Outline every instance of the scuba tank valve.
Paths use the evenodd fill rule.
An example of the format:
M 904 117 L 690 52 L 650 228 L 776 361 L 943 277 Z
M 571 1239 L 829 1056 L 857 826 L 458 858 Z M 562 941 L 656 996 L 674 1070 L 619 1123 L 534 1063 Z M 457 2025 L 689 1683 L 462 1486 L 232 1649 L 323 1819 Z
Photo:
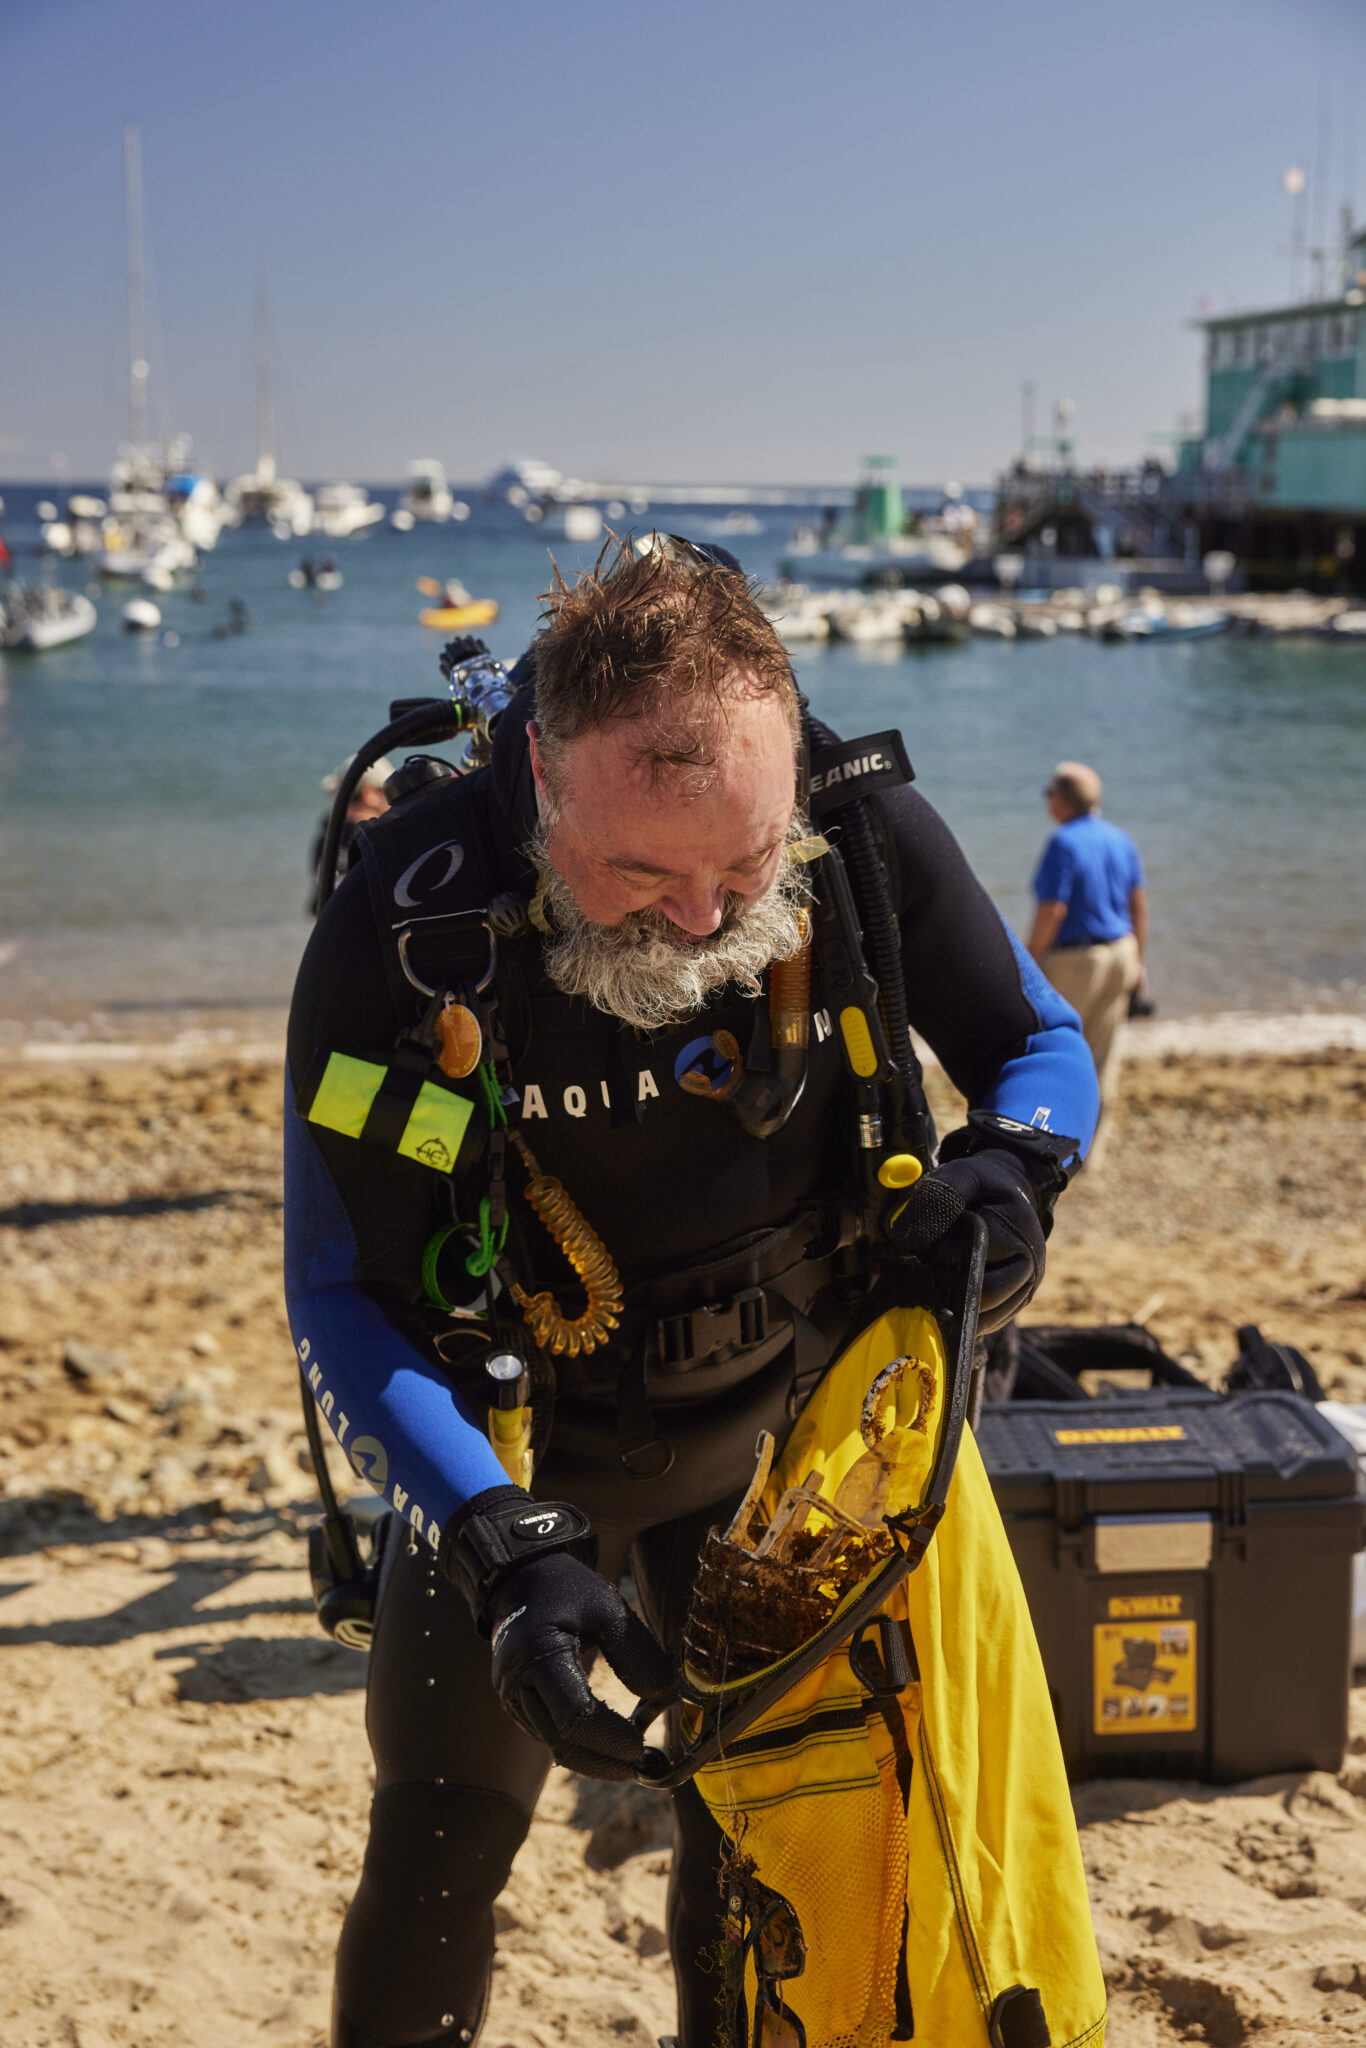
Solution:
M 530 1377 L 525 1360 L 506 1349 L 488 1356 L 483 1369 L 488 1435 L 493 1451 L 513 1484 L 529 1490 L 533 1473 L 532 1438 L 532 1411 L 529 1403 Z
M 492 738 L 498 719 L 515 695 L 507 670 L 492 656 L 484 642 L 466 635 L 446 644 L 438 664 L 448 684 L 452 703 L 463 711 L 465 727 L 472 740 L 464 767 L 470 769 L 486 765 L 491 757 Z

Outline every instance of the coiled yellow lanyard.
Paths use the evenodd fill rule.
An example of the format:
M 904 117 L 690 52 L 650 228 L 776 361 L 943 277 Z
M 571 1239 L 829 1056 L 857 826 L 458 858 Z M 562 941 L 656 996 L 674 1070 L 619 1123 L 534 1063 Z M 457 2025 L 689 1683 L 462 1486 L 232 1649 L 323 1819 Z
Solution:
M 515 1280 L 509 1288 L 537 1344 L 556 1355 L 590 1353 L 607 1342 L 610 1331 L 618 1327 L 623 1300 L 622 1282 L 613 1258 L 557 1178 L 543 1173 L 523 1137 L 517 1131 L 509 1131 L 529 1174 L 526 1199 L 577 1274 L 587 1297 L 587 1307 L 578 1317 L 567 1317 L 549 1290 L 529 1296 Z

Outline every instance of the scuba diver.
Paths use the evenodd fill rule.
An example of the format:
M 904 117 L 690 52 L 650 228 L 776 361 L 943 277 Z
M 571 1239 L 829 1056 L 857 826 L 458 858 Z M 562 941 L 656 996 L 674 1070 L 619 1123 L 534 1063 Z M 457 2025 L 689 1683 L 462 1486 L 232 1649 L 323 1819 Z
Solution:
M 914 787 L 898 734 L 844 742 L 807 715 L 785 652 L 732 555 L 661 536 L 550 592 L 541 633 L 508 678 L 479 652 L 453 671 L 485 692 L 484 763 L 467 775 L 420 755 L 390 781 L 391 808 L 358 835 L 359 859 L 325 900 L 298 975 L 289 1028 L 285 1290 L 306 1386 L 353 1466 L 384 1499 L 366 1710 L 376 1775 L 365 1866 L 339 1941 L 332 2048 L 449 2048 L 475 2040 L 488 2007 L 494 1911 L 553 1759 L 590 1776 L 630 1778 L 644 1755 L 641 1729 L 595 1696 L 586 1675 L 596 1651 L 642 1700 L 668 1695 L 700 1546 L 747 1492 L 759 1430 L 783 1444 L 833 1356 L 862 1323 L 879 1268 L 907 1256 L 961 1261 L 965 1218 L 986 1225 L 982 1328 L 1008 1322 L 1040 1284 L 1054 1201 L 1085 1152 L 1097 1114 L 1095 1072 L 1075 1017 L 1008 931 L 944 824 Z M 721 1832 L 691 1785 L 678 1792 L 668 1918 L 681 2048 L 707 2048 L 715 2029 Z M 969 1104 L 968 1121 L 936 1147 L 908 1027 L 926 1039 Z M 629 1571 L 640 1612 L 617 1590 Z

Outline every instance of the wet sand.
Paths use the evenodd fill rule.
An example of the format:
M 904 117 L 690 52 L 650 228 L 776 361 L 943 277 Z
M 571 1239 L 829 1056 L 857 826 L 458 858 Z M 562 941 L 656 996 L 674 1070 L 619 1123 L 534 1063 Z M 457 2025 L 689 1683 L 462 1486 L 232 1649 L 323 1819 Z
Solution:
M 0 1477 L 0 1626 L 7 1680 L 0 1698 L 5 1847 L 0 1888 L 0 2036 L 9 2048 L 319 2048 L 325 2027 L 332 1944 L 359 1865 L 369 1787 L 363 1720 L 364 1659 L 323 1639 L 312 1620 L 300 1536 L 314 1513 L 279 1278 L 279 1069 L 260 1042 L 247 1059 L 217 1041 L 161 1055 L 83 1048 L 0 1064 Z M 1219 1053 L 1206 1041 L 1134 1061 L 1105 1170 L 1065 1198 L 1033 1320 L 1086 1322 L 1142 1316 L 1169 1350 L 1214 1379 L 1234 1356 L 1239 1323 L 1300 1346 L 1338 1398 L 1366 1401 L 1366 1050 Z M 1077 1799 L 1118 2048 L 1198 2040 L 1346 2048 L 1366 2034 L 1366 1692 L 1359 1687 L 1343 1769 L 1228 1789 L 1114 1782 L 1081 1788 Z M 648 2046 L 673 2020 L 662 1924 L 669 1821 L 660 1798 L 556 1775 L 498 1913 L 503 1939 L 487 2048 Z

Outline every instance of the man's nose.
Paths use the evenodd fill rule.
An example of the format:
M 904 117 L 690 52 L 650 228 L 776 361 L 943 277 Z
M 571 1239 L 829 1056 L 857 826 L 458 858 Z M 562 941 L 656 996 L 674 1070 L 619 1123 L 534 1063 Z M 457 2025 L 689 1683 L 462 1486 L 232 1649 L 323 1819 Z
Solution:
M 699 881 L 695 883 L 680 882 L 672 887 L 659 906 L 670 920 L 682 930 L 695 937 L 705 937 L 716 931 L 724 918 L 725 892 L 720 886 L 711 883 Z

